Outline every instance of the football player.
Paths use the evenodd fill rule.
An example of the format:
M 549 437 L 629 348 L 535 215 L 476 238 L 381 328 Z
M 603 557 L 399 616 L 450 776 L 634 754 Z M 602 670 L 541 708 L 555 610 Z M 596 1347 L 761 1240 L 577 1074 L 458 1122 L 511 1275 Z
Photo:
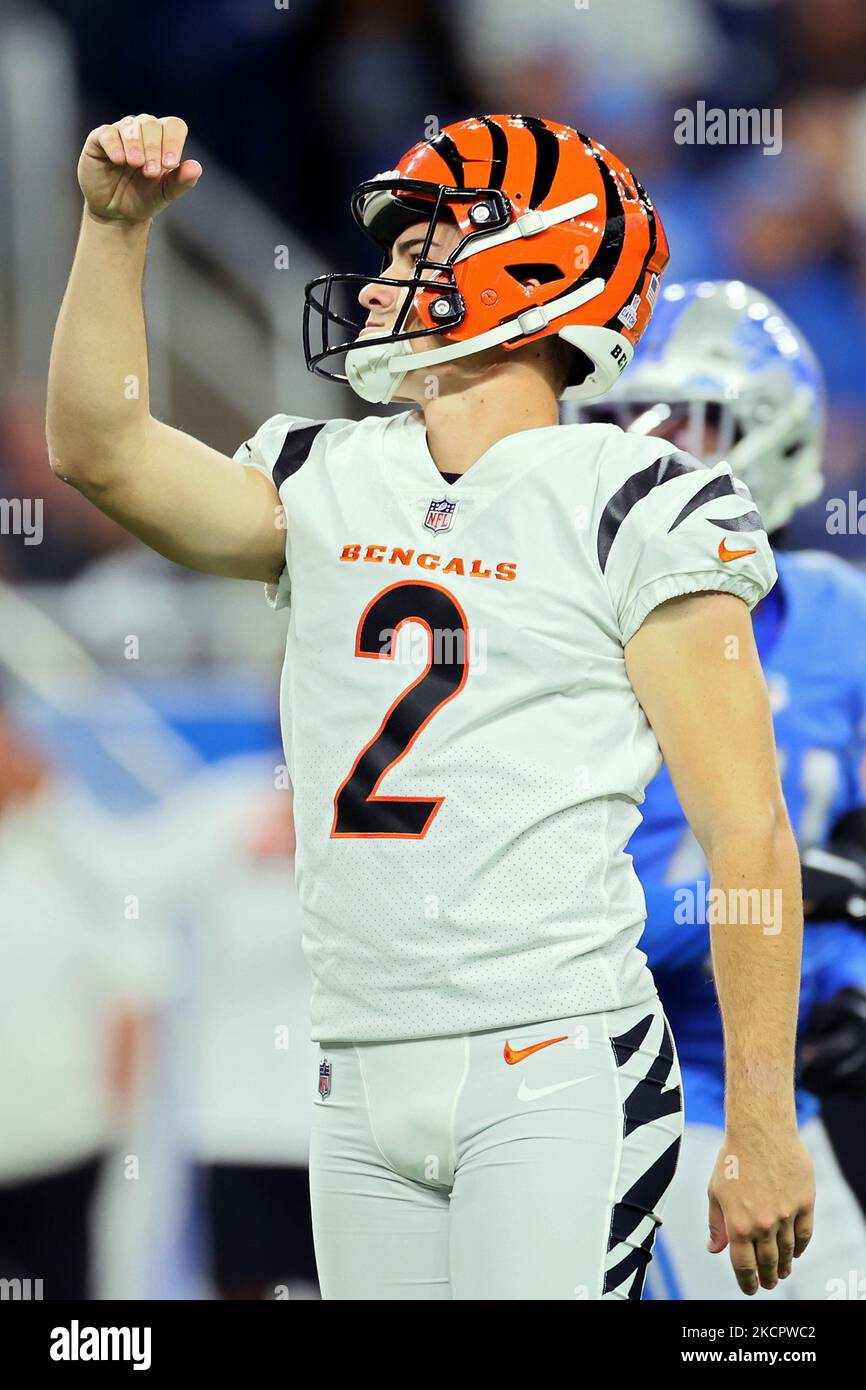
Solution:
M 656 300 L 669 252 L 658 212 L 627 166 L 597 142 L 553 121 L 510 115 L 467 119 L 416 145 L 389 171 L 355 190 L 353 216 L 384 257 L 379 274 L 329 274 L 307 285 L 304 335 L 308 366 L 350 384 L 366 402 L 407 401 L 408 410 L 354 420 L 276 414 L 230 459 L 150 415 L 141 288 L 149 222 L 197 182 L 202 166 L 182 156 L 184 123 L 143 114 L 92 131 L 78 166 L 86 214 L 52 353 L 48 431 L 53 469 L 158 551 L 193 568 L 267 582 L 272 604 L 290 608 L 282 706 L 298 833 L 296 869 L 313 977 L 313 1036 L 321 1045 L 311 1151 L 314 1232 L 323 1296 L 332 1299 L 638 1299 L 679 1147 L 683 1106 L 672 1038 L 641 951 L 644 899 L 625 849 L 663 752 L 721 894 L 753 887 L 779 910 L 714 936 L 715 969 L 727 1029 L 728 1127 L 718 1164 L 736 1150 L 742 1182 L 710 1181 L 738 1283 L 747 1294 L 786 1276 L 811 1235 L 812 1167 L 795 1128 L 793 1061 L 802 926 L 799 863 L 781 792 L 770 713 L 748 613 L 773 585 L 774 567 L 759 513 L 725 464 L 709 469 L 663 440 L 633 437 L 610 425 L 561 427 L 557 408 L 564 388 L 588 399 L 609 390 L 629 362 Z
M 839 1167 L 819 1116 L 817 1095 L 855 1093 L 866 1086 L 866 937 L 856 924 L 866 911 L 856 840 L 863 841 L 863 762 L 866 734 L 866 583 L 858 572 L 825 552 L 794 552 L 785 547 L 786 527 L 798 509 L 820 495 L 825 408 L 821 370 L 807 342 L 789 318 L 763 294 L 737 281 L 666 286 L 634 370 L 599 407 L 589 407 L 635 432 L 664 437 L 714 465 L 724 458 L 754 496 L 776 552 L 778 582 L 752 614 L 757 644 L 768 683 L 785 798 L 802 853 L 806 916 L 800 1010 L 803 1027 L 797 1105 L 802 1137 L 813 1159 L 820 1217 L 810 1254 L 773 1296 L 799 1299 L 862 1297 L 866 1286 L 866 1224 Z M 724 1131 L 723 1039 L 708 953 L 707 912 L 690 910 L 706 899 L 706 862 L 681 808 L 666 768 L 649 787 L 641 825 L 629 847 L 647 896 L 648 919 L 642 942 L 678 1041 L 687 1116 L 678 1177 L 672 1193 L 649 1285 L 653 1297 L 728 1299 L 733 1293 L 722 1263 L 694 1236 L 703 1221 L 703 1172 Z M 721 1226 L 711 1222 L 709 1250 L 717 1255 L 723 1245 Z M 829 838 L 836 854 L 824 853 Z

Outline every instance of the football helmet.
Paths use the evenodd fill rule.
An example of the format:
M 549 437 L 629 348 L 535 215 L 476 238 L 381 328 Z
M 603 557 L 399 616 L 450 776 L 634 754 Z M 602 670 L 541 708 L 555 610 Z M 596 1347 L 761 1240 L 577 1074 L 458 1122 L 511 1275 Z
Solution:
M 568 393 L 587 399 L 607 392 L 626 367 L 650 317 L 669 254 L 663 226 L 647 194 L 630 170 L 601 144 L 564 125 L 530 116 L 502 115 L 466 119 L 413 146 L 394 169 L 358 186 L 350 204 L 357 223 L 385 253 L 381 275 L 328 273 L 309 282 L 305 288 L 304 347 L 308 369 L 324 377 L 346 381 L 367 401 L 390 401 L 406 373 L 500 346 L 509 351 L 555 333 L 579 350 Z M 406 291 L 392 331 L 353 346 L 366 317 L 357 304 L 357 292 L 366 284 L 388 285 Z M 410 279 L 385 277 L 393 240 L 409 225 L 427 220 L 426 239 Z M 445 260 L 430 259 L 431 242 L 440 219 L 457 228 L 459 241 Z M 438 346 L 416 350 L 416 341 L 435 335 Z
M 610 420 L 633 432 L 662 435 L 711 465 L 723 459 L 750 490 L 770 534 L 785 525 L 799 508 L 818 497 L 823 485 L 821 466 L 826 409 L 823 374 L 811 347 L 787 315 L 765 295 L 739 281 L 696 281 L 666 286 L 629 378 L 616 385 L 604 405 L 579 411 L 581 419 Z

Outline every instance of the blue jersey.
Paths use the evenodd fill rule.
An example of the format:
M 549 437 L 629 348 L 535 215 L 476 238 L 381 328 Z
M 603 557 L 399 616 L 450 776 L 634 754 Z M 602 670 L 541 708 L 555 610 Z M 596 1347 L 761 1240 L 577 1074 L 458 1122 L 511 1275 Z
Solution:
M 821 552 L 777 553 L 778 583 L 753 614 L 756 640 L 769 687 L 784 794 L 800 849 L 823 844 L 838 817 L 864 802 L 863 765 L 866 748 L 866 579 L 846 564 Z M 628 845 L 647 898 L 647 923 L 642 942 L 674 1031 L 683 1072 L 687 1114 L 691 1122 L 723 1125 L 723 1057 L 721 1021 L 711 974 L 708 929 L 699 912 L 688 909 L 708 886 L 706 862 L 681 810 L 665 767 L 647 789 L 642 823 Z M 866 935 L 846 923 L 808 924 L 804 936 L 801 1021 L 817 1001 L 829 998 L 847 984 L 866 987 Z M 798 1111 L 802 1120 L 818 1108 L 813 1096 L 798 1092 Z

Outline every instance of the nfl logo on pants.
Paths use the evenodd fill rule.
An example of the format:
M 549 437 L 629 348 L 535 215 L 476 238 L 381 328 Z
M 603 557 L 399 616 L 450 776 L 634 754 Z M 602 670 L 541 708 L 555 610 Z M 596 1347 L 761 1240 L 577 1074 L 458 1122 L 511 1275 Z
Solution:
M 330 1095 L 331 1089 L 331 1083 L 332 1065 L 329 1060 L 325 1058 L 321 1062 L 319 1066 L 319 1080 L 318 1089 L 321 1099 L 324 1100 Z

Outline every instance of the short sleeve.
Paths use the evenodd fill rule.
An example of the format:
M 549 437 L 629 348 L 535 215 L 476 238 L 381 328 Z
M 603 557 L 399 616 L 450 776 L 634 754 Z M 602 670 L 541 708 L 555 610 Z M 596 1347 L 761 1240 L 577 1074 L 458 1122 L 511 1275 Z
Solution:
M 267 476 L 280 491 L 282 484 L 295 473 L 308 456 L 315 440 L 324 427 L 323 423 L 306 418 L 280 414 L 268 419 L 251 438 L 243 443 L 233 456 L 235 460 Z M 265 597 L 271 607 L 277 609 L 289 606 L 291 595 L 288 567 L 285 565 L 276 584 L 265 584 Z M 280 497 L 285 511 L 285 498 Z
M 775 565 L 763 522 L 745 485 L 734 479 L 726 462 L 709 468 L 688 454 L 671 452 L 647 461 L 642 449 L 634 464 L 607 497 L 600 516 L 597 538 L 598 558 L 613 605 L 624 646 L 658 605 L 678 596 L 707 591 L 731 592 L 752 608 L 771 590 L 776 578 Z

